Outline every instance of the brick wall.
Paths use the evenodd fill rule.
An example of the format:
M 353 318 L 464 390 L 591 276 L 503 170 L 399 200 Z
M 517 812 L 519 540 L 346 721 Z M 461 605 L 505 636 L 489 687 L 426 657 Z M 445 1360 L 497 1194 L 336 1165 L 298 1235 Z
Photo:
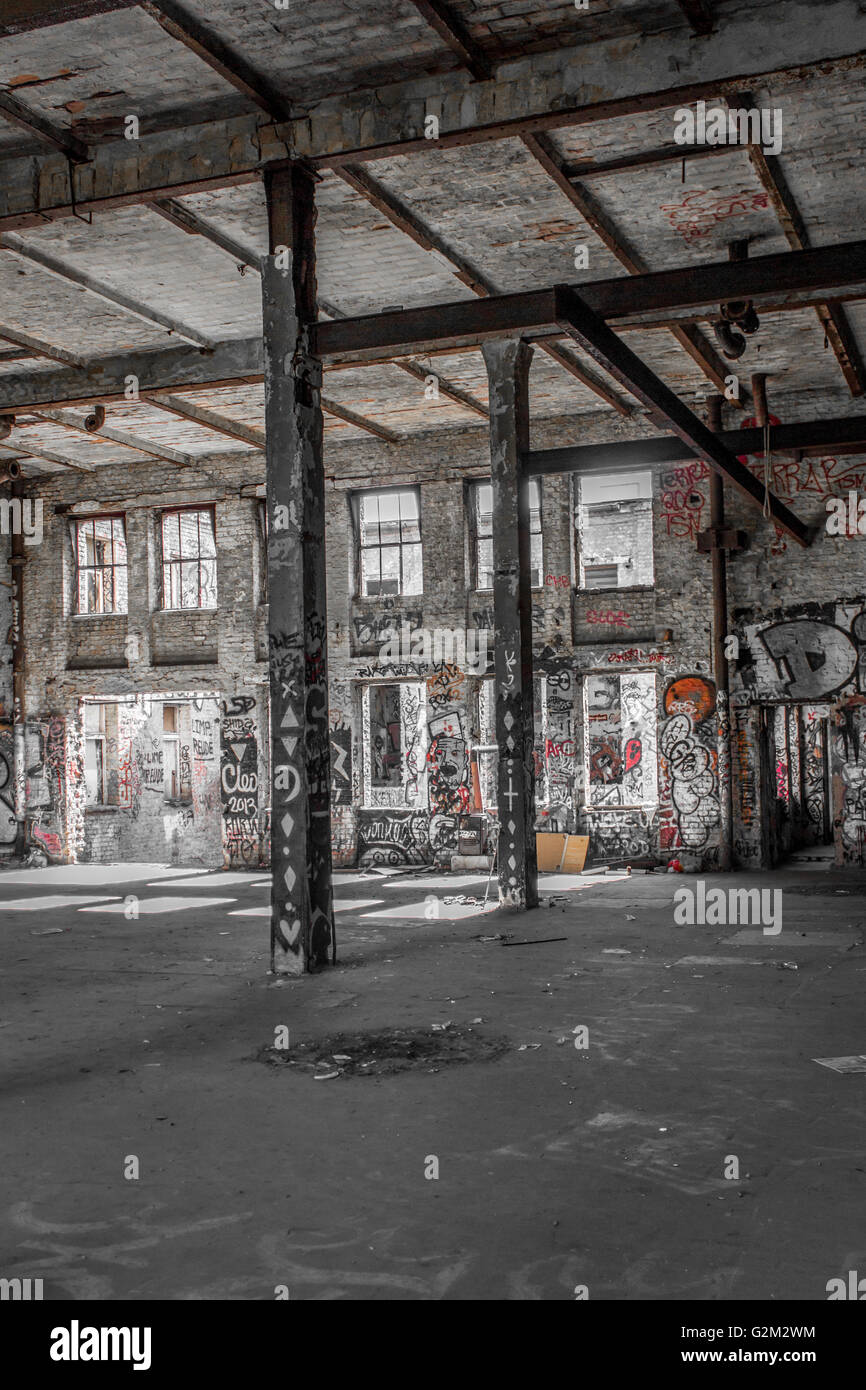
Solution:
M 166 861 L 250 862 L 267 807 L 266 632 L 256 494 L 263 481 L 263 458 L 248 454 L 213 457 L 168 477 L 162 464 L 40 479 L 46 539 L 27 557 L 26 604 L 29 818 L 32 839 L 62 857 L 115 858 L 140 849 Z M 455 843 L 455 811 L 475 799 L 464 743 L 484 740 L 483 681 L 468 671 L 448 672 L 423 659 L 380 660 L 379 648 L 395 628 L 477 630 L 493 641 L 492 592 L 473 591 L 466 504 L 467 479 L 488 477 L 488 432 L 481 426 L 388 444 L 373 440 L 329 444 L 326 458 L 330 693 L 335 861 L 355 862 L 360 817 L 368 852 L 373 821 L 392 855 L 432 859 Z M 709 524 L 708 470 L 696 462 L 653 470 L 654 587 L 576 592 L 572 480 L 565 474 L 542 479 L 543 582 L 532 593 L 539 692 L 536 741 L 540 826 L 589 830 L 595 861 L 649 854 L 680 857 L 688 867 L 713 867 L 718 855 L 717 719 L 712 678 L 710 560 L 696 549 L 697 534 Z M 859 692 L 860 597 L 866 590 L 865 541 L 819 535 L 808 552 L 786 542 L 728 487 L 729 523 L 750 533 L 751 547 L 729 561 L 730 628 L 742 641 L 732 680 L 736 850 L 743 864 L 757 866 L 762 854 L 763 787 L 756 774 L 758 706 L 787 698 L 827 704 L 831 721 L 845 720 L 834 705 Z M 228 772 L 204 771 L 188 825 L 155 825 L 145 841 L 136 836 L 131 808 L 87 811 L 78 790 L 82 698 L 135 698 L 141 705 L 163 695 L 215 701 L 214 755 Z M 354 552 L 348 495 L 353 489 L 414 484 L 421 489 L 424 583 L 421 595 L 365 599 L 354 592 Z M 214 505 L 218 543 L 217 612 L 165 614 L 159 610 L 158 510 L 172 504 Z M 80 618 L 72 615 L 72 556 L 67 519 L 89 505 L 127 514 L 131 610 L 125 618 Z M 586 806 L 593 727 L 584 710 L 589 679 L 652 674 L 656 701 L 639 734 L 605 722 L 608 747 L 596 761 L 594 776 L 606 778 L 601 802 Z M 402 684 L 402 737 L 412 762 L 399 788 L 378 796 L 365 782 L 364 690 L 382 679 Z M 846 459 L 776 463 L 773 483 L 806 520 L 823 520 L 826 499 L 865 478 L 862 462 Z M 772 661 L 763 634 L 781 623 L 798 662 L 809 670 L 808 636 L 838 644 L 830 656 L 840 670 L 853 655 L 856 670 L 830 691 L 816 672 L 802 694 L 790 694 L 791 672 Z M 839 841 L 847 854 L 859 813 L 858 758 L 835 721 L 831 747 Z M 581 417 L 580 440 L 636 436 L 640 426 L 604 415 Z M 534 428 L 533 447 L 560 445 L 571 437 L 574 422 L 559 419 Z M 657 762 L 657 798 L 641 800 L 637 755 Z M 10 702 L 8 651 L 1 672 Z M 60 746 L 70 750 L 62 769 L 55 767 Z

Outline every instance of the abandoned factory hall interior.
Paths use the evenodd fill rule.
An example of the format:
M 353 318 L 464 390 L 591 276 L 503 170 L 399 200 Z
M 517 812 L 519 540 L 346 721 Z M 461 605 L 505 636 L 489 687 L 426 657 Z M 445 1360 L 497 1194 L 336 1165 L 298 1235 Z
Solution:
M 864 1153 L 866 890 L 866 5 L 847 0 L 0 0 L 0 1153 L 0 1299 L 80 1302 L 343 1301 L 820 1302 L 866 1299 Z M 718 1360 L 822 1361 L 800 1309 L 784 1346 L 731 1308 Z M 33 1350 L 34 1363 L 152 1357 L 130 1337 L 111 1348 L 79 1320 Z M 707 1348 L 682 1309 L 669 1327 L 646 1325 L 673 1361 Z

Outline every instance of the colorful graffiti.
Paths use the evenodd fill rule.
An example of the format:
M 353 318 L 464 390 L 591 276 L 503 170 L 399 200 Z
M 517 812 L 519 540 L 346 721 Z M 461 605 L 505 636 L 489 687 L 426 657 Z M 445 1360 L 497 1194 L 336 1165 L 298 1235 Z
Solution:
M 717 760 L 714 746 L 707 746 L 703 738 L 715 740 L 715 723 L 711 718 L 716 708 L 715 686 L 703 677 L 691 675 L 673 681 L 665 691 L 664 708 L 669 717 L 662 732 L 660 748 L 669 773 L 671 801 L 675 810 L 679 841 L 684 848 L 700 852 L 707 846 L 711 831 L 720 821 L 720 811 L 714 767 Z

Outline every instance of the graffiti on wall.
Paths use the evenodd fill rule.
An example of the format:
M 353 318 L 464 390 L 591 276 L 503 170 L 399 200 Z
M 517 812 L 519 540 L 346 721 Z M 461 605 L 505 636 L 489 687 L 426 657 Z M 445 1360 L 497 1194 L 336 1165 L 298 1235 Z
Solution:
M 254 720 L 251 713 L 255 705 L 254 697 L 237 697 L 221 702 L 221 783 L 224 859 L 226 867 L 247 867 L 257 864 L 259 856 L 258 810 L 258 748 Z
M 706 500 L 701 484 L 710 474 L 709 466 L 702 459 L 661 473 L 660 499 L 661 517 L 668 535 L 676 538 L 694 540 L 703 528 L 702 515 Z
M 602 807 L 587 807 L 585 812 L 594 863 L 608 859 L 618 861 L 651 856 L 658 823 L 658 812 L 656 808 L 609 809 Z
M 866 612 L 835 604 L 805 606 L 795 614 L 772 622 L 748 623 L 743 628 L 744 640 L 736 670 L 745 692 L 760 699 L 786 699 L 800 702 L 819 701 L 840 693 L 848 687 L 854 692 L 866 693 L 866 660 L 861 661 L 862 650 L 866 644 Z
M 429 856 L 429 841 L 428 816 L 422 812 L 399 810 L 378 811 L 361 809 L 358 813 L 358 862 L 363 867 L 415 865 L 425 863 Z
M 665 713 L 669 716 L 663 728 L 660 747 L 669 775 L 671 800 L 674 808 L 679 842 L 687 850 L 702 851 L 707 846 L 711 831 L 719 824 L 720 812 L 716 780 L 715 720 L 716 698 L 714 684 L 702 676 L 692 675 L 675 680 L 667 688 L 664 698 Z M 667 836 L 663 838 L 663 848 L 673 848 L 669 826 Z
M 333 805 L 338 806 L 349 806 L 352 802 L 352 749 L 350 728 L 341 723 L 338 727 L 332 726 L 330 734 L 331 744 L 331 768 Z
M 537 796 L 543 791 L 545 795 L 544 829 L 562 833 L 573 832 L 577 790 L 577 745 L 575 739 L 574 710 L 575 683 L 572 671 L 564 666 L 547 671 L 544 682 L 544 698 L 542 706 L 544 725 L 543 762 L 537 774 Z
M 428 724 L 427 779 L 429 804 L 432 811 L 446 815 L 467 812 L 470 804 L 468 751 L 463 718 L 459 712 L 452 710 L 433 717 Z
M 12 726 L 3 723 L 0 727 L 0 844 L 10 845 L 15 843 L 17 825 L 15 817 L 13 737 Z

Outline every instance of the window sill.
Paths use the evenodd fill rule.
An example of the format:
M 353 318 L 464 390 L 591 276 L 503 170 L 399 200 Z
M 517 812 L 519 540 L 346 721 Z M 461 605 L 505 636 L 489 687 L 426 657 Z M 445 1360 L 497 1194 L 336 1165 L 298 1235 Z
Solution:
M 193 805 L 192 797 L 186 798 L 170 798 L 166 797 L 164 800 L 164 805 L 177 809 L 184 808 L 191 808 Z
M 96 804 L 85 806 L 84 811 L 85 815 L 98 815 L 117 812 L 125 808 L 115 804 Z
M 216 614 L 220 610 L 216 607 L 199 607 L 172 608 L 161 608 L 155 610 L 155 615 L 164 614 L 169 615 L 192 614 Z
M 73 613 L 69 615 L 72 621 L 86 621 L 90 622 L 109 619 L 128 618 L 128 610 L 117 611 L 98 613 Z

